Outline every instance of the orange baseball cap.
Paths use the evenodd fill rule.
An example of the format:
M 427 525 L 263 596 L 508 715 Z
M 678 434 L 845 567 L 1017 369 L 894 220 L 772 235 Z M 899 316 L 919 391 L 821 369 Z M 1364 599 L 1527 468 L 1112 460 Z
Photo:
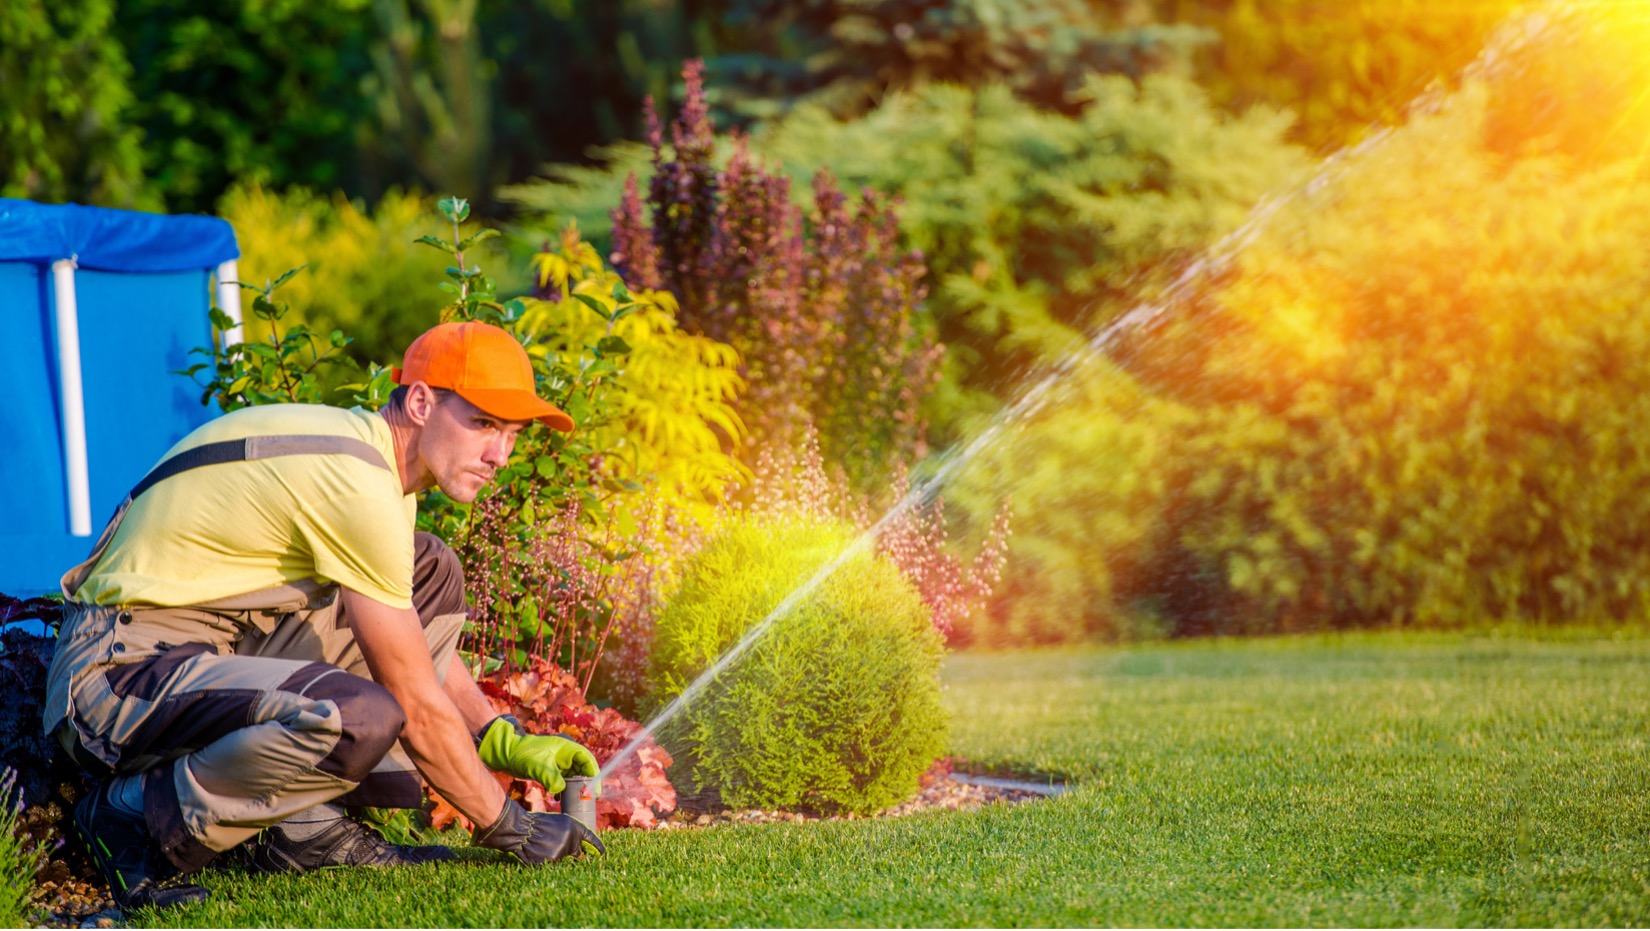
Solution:
M 392 381 L 403 386 L 420 380 L 433 387 L 450 389 L 486 413 L 509 421 L 537 420 L 554 429 L 571 433 L 575 424 L 569 415 L 536 395 L 531 361 L 521 344 L 507 331 L 486 323 L 473 321 L 442 323 L 422 334 L 407 348 L 402 367 L 392 367 Z

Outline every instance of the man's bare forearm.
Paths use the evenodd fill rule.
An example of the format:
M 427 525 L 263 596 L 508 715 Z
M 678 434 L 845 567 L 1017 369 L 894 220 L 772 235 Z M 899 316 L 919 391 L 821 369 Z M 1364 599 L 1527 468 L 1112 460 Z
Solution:
M 500 715 L 476 683 L 467 666 L 455 655 L 450 662 L 446 677 L 443 683 L 443 689 L 462 717 L 467 731 L 478 736 L 483 727 Z
M 472 822 L 484 826 L 495 822 L 507 797 L 477 755 L 467 718 L 437 678 L 417 614 L 411 609 L 398 609 L 345 588 L 346 612 L 373 679 L 392 693 L 408 719 L 400 739 L 414 763 L 434 789 Z M 476 688 L 466 671 L 462 677 Z
M 442 690 L 409 699 L 396 695 L 409 719 L 401 739 L 414 763 L 429 782 L 445 799 L 474 823 L 485 826 L 495 821 L 505 802 L 505 795 L 492 773 L 479 761 L 471 733 L 458 709 Z

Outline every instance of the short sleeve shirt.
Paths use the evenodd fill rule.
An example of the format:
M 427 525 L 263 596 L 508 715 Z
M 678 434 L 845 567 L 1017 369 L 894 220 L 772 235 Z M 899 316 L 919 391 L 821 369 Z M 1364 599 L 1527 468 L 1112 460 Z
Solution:
M 244 408 L 207 423 L 180 441 L 163 458 L 207 443 L 269 435 L 338 435 L 363 440 L 379 450 L 389 468 L 346 454 L 300 454 L 201 466 L 160 481 L 134 501 L 103 556 L 75 595 L 88 603 L 178 606 L 207 603 L 306 579 L 342 585 L 395 608 L 411 607 L 416 497 L 403 494 L 390 427 L 380 415 L 360 409 L 347 410 L 317 405 L 286 404 Z

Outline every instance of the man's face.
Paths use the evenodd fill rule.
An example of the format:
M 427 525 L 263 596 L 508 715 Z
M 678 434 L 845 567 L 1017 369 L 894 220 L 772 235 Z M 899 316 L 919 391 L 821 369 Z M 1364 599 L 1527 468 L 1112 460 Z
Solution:
M 456 394 L 449 394 L 435 405 L 424 427 L 419 443 L 419 452 L 435 483 L 447 496 L 460 503 L 472 503 L 481 490 L 507 462 L 520 433 L 530 422 L 505 420 L 484 412 Z

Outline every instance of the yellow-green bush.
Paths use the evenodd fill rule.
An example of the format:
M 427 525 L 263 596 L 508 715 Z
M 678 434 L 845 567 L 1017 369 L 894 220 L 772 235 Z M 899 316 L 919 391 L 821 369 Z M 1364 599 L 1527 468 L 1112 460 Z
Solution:
M 1480 52 L 1489 36 L 1524 0 L 1484 0 L 1472 3 L 1439 3 L 1426 0 L 1340 0 L 1334 4 L 1310 0 L 1160 0 L 1167 14 L 1213 27 L 1222 38 L 1207 54 L 1210 66 L 1204 79 L 1219 99 L 1241 107 L 1262 103 L 1289 108 L 1298 118 L 1294 138 L 1325 153 L 1362 138 L 1373 126 L 1402 124 L 1409 104 L 1435 81 L 1448 82 Z
M 1110 353 L 1121 370 L 1094 363 L 1051 405 L 983 458 L 984 488 L 1010 487 L 1018 526 L 1001 600 L 973 633 L 977 641 L 1175 633 L 1246 633 L 1394 623 L 1458 624 L 1508 617 L 1550 623 L 1642 618 L 1650 605 L 1650 500 L 1643 495 L 1650 473 L 1650 289 L 1650 174 L 1642 164 L 1650 120 L 1641 98 L 1650 81 L 1650 7 L 1573 10 L 1542 20 L 1438 107 L 1329 166 L 1223 254 L 1148 327 L 1120 333 Z M 981 512 L 975 492 L 951 496 Z
M 679 760 L 671 779 L 688 792 L 714 790 L 726 804 L 741 807 L 807 807 L 822 811 L 872 812 L 912 797 L 923 772 L 945 748 L 947 718 L 939 697 L 938 672 L 944 646 L 920 597 L 893 564 L 864 548 L 848 559 L 831 578 L 781 616 L 739 658 L 687 703 L 661 739 Z M 745 518 L 735 520 L 689 562 L 679 588 L 657 619 L 650 672 L 660 706 L 674 698 L 820 568 L 849 550 L 857 534 L 850 528 L 807 520 L 779 521 Z
M 553 248 L 539 254 L 534 262 L 539 284 L 552 299 L 527 299 L 519 327 L 537 341 L 529 352 L 554 354 L 576 370 L 587 347 L 606 337 L 619 337 L 630 347 L 620 366 L 605 378 L 602 416 L 593 417 L 579 406 L 580 396 L 569 397 L 569 410 L 587 437 L 583 441 L 601 456 L 603 473 L 614 482 L 646 480 L 655 488 L 651 501 L 628 500 L 629 505 L 662 508 L 671 518 L 705 526 L 712 521 L 730 485 L 750 480 L 750 472 L 734 454 L 746 430 L 734 406 L 744 387 L 737 352 L 730 345 L 682 331 L 676 324 L 676 299 L 669 293 L 639 289 L 629 292 L 618 275 L 570 225 Z M 639 307 L 611 324 L 594 307 L 613 312 L 615 289 L 631 295 Z M 622 533 L 631 533 L 640 515 L 627 508 L 618 512 Z
M 1163 554 L 1163 510 L 1168 492 L 1166 463 L 1177 422 L 1188 416 L 1185 407 L 1171 400 L 1155 398 L 1107 360 L 1085 356 L 1055 386 L 1048 404 L 997 443 L 986 447 L 945 495 L 977 524 L 987 519 L 1006 495 L 1016 525 L 1004 574 L 986 613 L 977 612 L 959 623 L 954 640 L 975 647 L 1079 640 L 1149 637 L 1166 632 L 1150 606 Z
M 1203 312 L 1181 316 L 1143 369 L 1200 407 L 1197 427 L 1180 432 L 1173 456 L 1176 513 L 1198 516 L 1176 524 L 1179 546 L 1227 588 L 1234 625 L 1276 629 L 1315 624 L 1510 617 L 1551 621 L 1637 617 L 1650 605 L 1650 503 L 1641 492 L 1649 477 L 1650 283 L 1641 258 L 1650 250 L 1650 179 L 1640 163 L 1650 124 L 1640 100 L 1650 81 L 1650 10 L 1621 7 L 1606 16 L 1578 10 L 1553 18 L 1439 109 L 1327 172 L 1320 183 L 1296 195 L 1237 257 Z

